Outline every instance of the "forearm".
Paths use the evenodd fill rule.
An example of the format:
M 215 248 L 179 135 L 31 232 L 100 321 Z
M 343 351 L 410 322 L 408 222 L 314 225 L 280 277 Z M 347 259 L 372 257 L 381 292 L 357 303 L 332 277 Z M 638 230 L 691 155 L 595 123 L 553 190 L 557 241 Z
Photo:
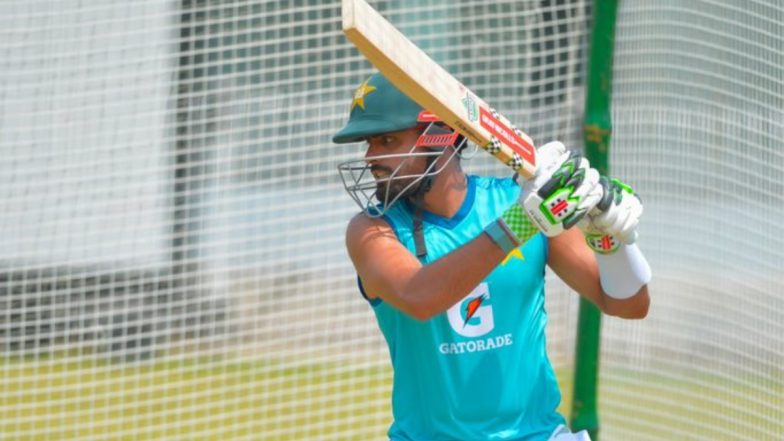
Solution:
M 642 319 L 647 316 L 650 305 L 650 300 L 647 285 L 644 285 L 632 296 L 626 299 L 616 299 L 605 294 L 602 298 L 602 304 L 600 308 L 604 314 L 625 319 Z
M 586 232 L 586 242 L 595 253 L 606 313 L 627 318 L 643 318 L 647 313 L 649 302 L 647 285 L 651 278 L 651 269 L 644 255 L 636 243 L 637 228 L 643 209 L 641 200 L 631 187 L 615 179 L 604 178 L 600 181 L 604 195 L 596 213 L 591 213 L 580 225 Z
M 598 261 L 601 257 L 586 245 L 582 232 L 576 229 L 572 229 L 557 237 L 548 240 L 549 251 L 548 264 L 553 271 L 570 287 L 595 305 L 605 314 L 625 318 L 642 318 L 646 316 L 649 304 L 647 285 L 641 285 L 635 294 L 623 299 L 614 298 L 606 292 L 601 281 L 603 277 L 611 276 L 616 271 L 605 268 L 600 268 Z
M 648 295 L 647 284 L 651 278 L 651 269 L 646 259 L 636 244 L 631 245 L 621 245 L 618 250 L 611 254 L 596 254 L 600 281 L 603 293 L 603 311 L 608 314 L 625 318 L 644 318 L 647 314 L 650 301 Z
M 506 257 L 505 253 L 485 232 L 466 244 L 435 261 L 411 271 L 399 286 L 397 295 L 390 296 L 391 304 L 419 320 L 426 320 L 444 311 L 462 299 L 469 293 Z
M 463 298 L 481 282 L 507 255 L 539 232 L 520 205 L 515 203 L 505 211 L 501 217 L 487 226 L 481 234 L 470 242 L 426 266 L 422 266 L 407 279 L 407 284 L 401 289 L 401 294 L 416 318 L 426 319 L 444 311 Z
M 512 251 L 540 232 L 551 238 L 561 234 L 599 201 L 602 189 L 598 185 L 598 172 L 589 168 L 586 160 L 575 154 L 567 152 L 562 143 L 554 142 L 542 147 L 537 154 L 542 160 L 536 177 L 524 184 L 516 201 L 474 239 L 428 265 L 424 265 L 398 241 L 390 227 L 383 221 L 372 221 L 356 218 L 349 227 L 347 247 L 369 297 L 379 297 L 392 306 L 413 317 L 424 320 L 445 311 L 467 295 Z

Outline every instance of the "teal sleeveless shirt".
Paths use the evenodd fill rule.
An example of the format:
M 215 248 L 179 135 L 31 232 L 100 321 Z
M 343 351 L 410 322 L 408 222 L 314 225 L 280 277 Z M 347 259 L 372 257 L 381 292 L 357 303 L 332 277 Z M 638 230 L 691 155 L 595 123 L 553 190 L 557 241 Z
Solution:
M 544 274 L 547 257 L 547 238 L 540 233 L 512 253 L 467 296 L 447 311 L 425 321 L 420 321 L 405 314 L 377 298 L 370 301 L 389 348 L 394 374 L 392 404 L 394 421 L 388 433 L 391 440 L 425 441 L 522 440 L 545 440 L 564 419 L 555 411 L 561 399 L 556 378 L 546 353 L 545 331 L 547 319 L 544 301 Z M 477 237 L 490 222 L 498 218 L 517 198 L 520 187 L 510 179 L 469 176 L 467 197 L 458 213 L 451 220 L 424 212 L 424 235 L 428 253 L 421 261 L 426 265 Z M 412 228 L 412 208 L 407 202 L 398 202 L 384 216 L 401 242 L 415 255 L 415 247 Z

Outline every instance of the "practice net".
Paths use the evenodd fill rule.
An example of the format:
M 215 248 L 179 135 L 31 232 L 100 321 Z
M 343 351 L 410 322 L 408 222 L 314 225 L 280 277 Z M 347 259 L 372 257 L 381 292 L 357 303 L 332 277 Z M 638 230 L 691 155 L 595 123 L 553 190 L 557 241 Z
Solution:
M 388 353 L 368 305 L 361 299 L 343 241 L 346 222 L 357 210 L 341 186 L 335 164 L 362 155 L 361 145 L 335 146 L 328 139 L 345 121 L 353 89 L 371 73 L 370 66 L 341 35 L 339 1 L 144 0 L 133 2 L 9 0 L 0 16 L 0 423 L 0 438 L 12 440 L 350 440 L 383 439 L 391 418 L 389 403 L 391 375 Z M 640 241 L 654 268 L 651 317 L 639 323 L 605 319 L 600 396 L 603 440 L 774 439 L 783 431 L 784 244 L 773 228 L 784 217 L 782 36 L 783 4 L 774 2 L 655 2 L 624 0 L 619 13 L 611 170 L 642 192 L 646 210 Z M 474 91 L 523 127 L 538 144 L 557 139 L 579 149 L 591 5 L 582 1 L 387 0 L 370 3 Z M 548 274 L 549 352 L 564 390 L 563 413 L 569 412 L 577 304 L 574 294 Z M 481 153 L 467 163 L 471 172 L 505 175 L 509 172 Z
M 623 1 L 618 14 L 613 105 L 614 139 L 609 160 L 614 174 L 632 181 L 642 195 L 646 211 L 640 241 L 654 268 L 651 315 L 642 324 L 607 319 L 604 330 L 600 396 L 604 439 L 665 440 L 779 440 L 784 432 L 784 239 L 775 232 L 784 212 L 784 4 L 780 1 Z

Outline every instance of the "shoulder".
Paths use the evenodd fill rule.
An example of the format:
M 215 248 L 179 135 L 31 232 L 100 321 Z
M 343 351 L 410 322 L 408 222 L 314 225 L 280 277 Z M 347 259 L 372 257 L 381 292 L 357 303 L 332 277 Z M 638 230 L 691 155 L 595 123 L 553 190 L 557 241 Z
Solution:
M 395 239 L 395 234 L 393 229 L 389 223 L 383 218 L 375 218 L 368 216 L 363 213 L 358 213 L 349 221 L 346 232 L 346 245 L 350 253 L 359 249 L 369 242 L 379 239 Z
M 419 265 L 416 260 L 398 240 L 393 229 L 387 221 L 382 218 L 373 218 L 360 213 L 350 220 L 346 234 L 346 246 L 349 256 L 360 279 L 367 298 L 372 299 L 387 293 L 394 292 L 392 283 L 398 278 L 402 269 Z
M 348 236 L 352 236 L 363 233 L 367 231 L 377 231 L 392 230 L 392 228 L 388 222 L 382 217 L 372 217 L 363 213 L 359 213 L 352 217 L 348 224 L 346 234 Z

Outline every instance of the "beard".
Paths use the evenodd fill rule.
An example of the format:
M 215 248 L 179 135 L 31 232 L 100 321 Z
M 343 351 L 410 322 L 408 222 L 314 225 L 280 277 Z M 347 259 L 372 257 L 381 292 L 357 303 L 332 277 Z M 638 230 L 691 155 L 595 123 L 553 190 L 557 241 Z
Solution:
M 410 177 L 412 178 L 400 179 L 392 179 L 376 183 L 375 196 L 377 200 L 386 206 L 399 199 L 408 198 L 413 196 L 418 192 L 420 185 L 418 181 L 422 179 L 421 176 Z M 387 167 L 377 166 L 376 170 L 382 170 L 388 173 L 387 177 L 389 178 L 393 176 L 392 170 Z
M 390 202 L 402 198 L 407 198 L 415 195 L 420 185 L 410 185 L 418 178 L 410 178 L 410 179 L 382 182 L 377 184 L 375 193 L 376 199 L 386 205 Z

